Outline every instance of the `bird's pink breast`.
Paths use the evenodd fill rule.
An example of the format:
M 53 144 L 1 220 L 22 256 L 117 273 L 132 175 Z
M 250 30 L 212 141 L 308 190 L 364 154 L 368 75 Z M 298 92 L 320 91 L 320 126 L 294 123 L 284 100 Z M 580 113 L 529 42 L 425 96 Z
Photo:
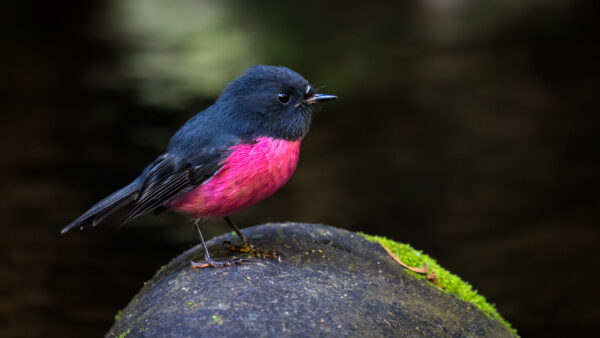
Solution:
M 238 210 L 251 205 L 271 195 L 288 181 L 296 168 L 300 149 L 300 141 L 289 141 L 265 137 L 257 138 L 255 143 L 238 145 L 231 148 L 232 153 L 223 163 L 222 168 L 210 179 L 170 205 L 172 210 L 196 217 L 223 217 L 231 215 Z

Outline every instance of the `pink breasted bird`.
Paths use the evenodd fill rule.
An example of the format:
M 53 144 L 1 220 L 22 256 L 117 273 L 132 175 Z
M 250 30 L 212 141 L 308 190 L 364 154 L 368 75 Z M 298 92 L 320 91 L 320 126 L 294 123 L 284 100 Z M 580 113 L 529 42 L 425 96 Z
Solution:
M 118 209 L 129 207 L 129 212 L 124 223 L 157 209 L 165 207 L 196 219 L 211 217 L 224 218 L 242 240 L 241 251 L 252 253 L 256 250 L 229 217 L 235 212 L 258 202 L 271 195 L 288 181 L 296 168 L 302 139 L 308 132 L 312 116 L 311 104 L 336 99 L 336 96 L 320 94 L 300 75 L 286 67 L 258 65 L 250 68 L 246 73 L 229 84 L 214 104 L 190 119 L 171 138 L 166 152 L 145 168 L 139 176 L 129 184 L 100 201 L 64 228 L 61 233 L 77 228 L 83 229 L 96 225 Z M 211 259 L 196 221 L 196 225 L 205 253 L 206 263 L 192 262 L 192 267 L 221 267 L 241 262 L 241 260 L 215 261 Z

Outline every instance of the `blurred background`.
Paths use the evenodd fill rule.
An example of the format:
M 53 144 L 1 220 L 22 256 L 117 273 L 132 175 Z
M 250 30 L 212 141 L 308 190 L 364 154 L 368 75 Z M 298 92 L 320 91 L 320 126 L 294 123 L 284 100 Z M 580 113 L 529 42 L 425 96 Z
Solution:
M 192 115 L 210 105 L 227 83 L 255 64 L 287 65 L 341 100 L 323 105 L 305 141 L 298 168 L 291 181 L 272 197 L 232 218 L 243 227 L 269 222 L 288 221 L 321 223 L 389 237 L 425 251 L 478 289 L 523 336 L 590 336 L 600 328 L 598 254 L 600 241 L 598 192 L 600 163 L 596 143 L 598 124 L 599 40 L 595 32 L 599 17 L 597 2 L 562 0 L 505 1 L 434 0 L 383 2 L 312 1 L 280 2 L 93 0 L 60 5 L 54 2 L 3 2 L 1 6 L 2 47 L 1 56 L 0 193 L 0 336 L 101 336 L 110 328 L 116 314 L 163 264 L 198 242 L 194 229 L 184 217 L 169 213 L 157 217 L 147 216 L 116 232 L 122 213 L 96 229 L 59 236 L 60 229 L 106 195 L 129 182 L 163 150 L 173 132 Z M 230 230 L 223 221 L 210 221 L 203 226 L 209 238 Z

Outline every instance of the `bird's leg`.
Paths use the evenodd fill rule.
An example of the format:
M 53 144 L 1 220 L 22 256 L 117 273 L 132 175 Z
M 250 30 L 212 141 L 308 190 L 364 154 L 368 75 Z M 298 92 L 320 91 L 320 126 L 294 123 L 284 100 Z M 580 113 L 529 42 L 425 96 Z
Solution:
M 232 222 L 232 221 L 229 217 L 225 217 L 224 219 L 232 228 L 237 235 L 242 241 L 242 247 L 245 248 L 249 247 L 250 245 L 249 246 L 248 240 L 246 236 L 242 234 L 241 230 L 238 228 L 236 224 Z M 233 246 L 233 244 L 229 243 L 230 244 Z
M 251 256 L 263 258 L 269 258 L 280 259 L 279 255 L 277 251 L 258 248 L 248 242 L 248 240 L 246 236 L 242 234 L 241 230 L 233 223 L 229 217 L 225 217 L 224 220 L 231 226 L 242 242 L 242 246 L 237 246 L 226 240 L 223 244 L 228 244 L 232 251 L 237 251 L 246 253 Z
M 205 252 L 205 263 L 191 261 L 191 267 L 195 269 L 200 268 L 208 267 L 219 268 L 230 266 L 236 264 L 242 264 L 245 260 L 237 258 L 231 260 L 219 261 L 215 261 L 211 259 L 208 249 L 205 243 L 199 227 L 199 218 L 193 222 L 194 223 L 198 232 L 200 240 Z

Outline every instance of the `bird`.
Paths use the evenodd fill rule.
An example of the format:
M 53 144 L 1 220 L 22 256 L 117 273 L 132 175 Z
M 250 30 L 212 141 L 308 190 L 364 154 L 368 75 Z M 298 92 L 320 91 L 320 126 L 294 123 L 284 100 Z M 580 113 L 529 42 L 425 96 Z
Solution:
M 289 180 L 296 168 L 299 156 L 301 142 L 308 132 L 311 122 L 314 104 L 337 99 L 335 95 L 321 94 L 303 77 L 289 68 L 282 66 L 256 65 L 251 67 L 241 76 L 229 83 L 214 103 L 188 120 L 172 136 L 164 153 L 142 170 L 141 174 L 130 183 L 103 199 L 62 229 L 62 234 L 74 229 L 85 229 L 97 225 L 118 210 L 128 208 L 123 224 L 148 213 L 169 210 L 185 215 L 193 219 L 205 254 L 205 262 L 191 262 L 191 268 L 211 267 L 219 268 L 242 263 L 243 259 L 235 259 L 218 261 L 211 258 L 197 221 L 206 218 L 222 218 L 231 226 L 243 243 L 238 247 L 230 244 L 232 249 L 262 255 L 266 253 L 250 245 L 247 238 L 231 220 L 230 216 L 239 210 L 250 206 L 273 194 Z M 273 251 L 266 254 L 278 255 Z

